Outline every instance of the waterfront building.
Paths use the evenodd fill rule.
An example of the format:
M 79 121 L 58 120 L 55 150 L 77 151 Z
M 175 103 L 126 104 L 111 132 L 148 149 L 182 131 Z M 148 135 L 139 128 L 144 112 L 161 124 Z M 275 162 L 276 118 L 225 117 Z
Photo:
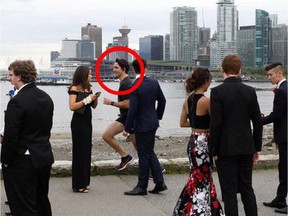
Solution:
M 256 43 L 255 49 L 256 54 L 255 63 L 255 67 L 264 67 L 271 62 L 270 59 L 271 59 L 270 54 L 271 56 L 271 22 L 269 18 L 269 13 L 263 10 L 257 9 L 256 10 L 255 15 L 256 15 L 255 19 L 256 27 L 255 37 Z
M 242 63 L 243 66 L 246 67 L 254 68 L 255 66 L 255 25 L 251 26 L 241 26 L 237 34 L 237 52 L 240 57 L 241 57 Z
M 76 58 L 77 56 L 76 51 L 77 43 L 81 40 L 76 39 L 72 39 L 64 38 L 66 39 L 62 40 L 62 47 L 60 53 L 60 58 L 65 59 L 72 58 Z
M 210 66 L 212 67 L 219 68 L 224 57 L 228 55 L 229 54 L 237 54 L 237 41 L 238 19 L 238 13 L 236 5 L 234 4 L 234 0 L 219 0 L 217 3 L 217 35 L 216 40 L 217 44 L 216 49 L 214 54 L 210 53 Z
M 170 60 L 177 60 L 192 63 L 196 63 L 198 56 L 198 48 L 197 50 L 198 42 L 198 37 L 197 16 L 197 12 L 194 7 L 189 7 L 183 6 L 185 7 L 173 7 L 173 11 L 170 14 Z
M 150 36 L 145 36 L 141 38 L 139 38 L 139 52 L 141 57 L 146 60 L 163 60 L 163 36 L 161 35 L 148 35 Z
M 164 60 L 169 61 L 170 59 L 170 34 L 166 34 L 165 36 L 164 47 Z
M 95 44 L 94 50 L 95 56 L 95 58 L 99 58 L 99 57 L 102 53 L 102 29 L 101 27 L 97 27 L 97 25 L 91 25 L 91 23 L 88 23 L 87 26 L 81 28 L 81 39 L 84 35 L 88 35 L 91 41 L 93 41 Z
M 288 42 L 287 36 L 288 32 L 288 26 L 284 24 L 278 24 L 280 25 L 273 26 L 272 29 L 272 51 L 271 62 L 280 62 L 285 66 L 287 67 L 287 60 L 288 48 L 287 50 Z

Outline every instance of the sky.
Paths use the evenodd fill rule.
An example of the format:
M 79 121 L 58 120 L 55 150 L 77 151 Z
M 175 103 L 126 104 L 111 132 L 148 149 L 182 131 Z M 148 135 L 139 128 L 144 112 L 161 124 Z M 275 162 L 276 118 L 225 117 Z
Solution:
M 107 44 L 112 42 L 113 37 L 121 35 L 118 29 L 125 25 L 132 29 L 129 35 L 129 47 L 133 49 L 139 49 L 139 38 L 148 35 L 164 35 L 169 33 L 170 13 L 174 7 L 179 7 L 184 6 L 195 7 L 198 14 L 198 27 L 211 27 L 211 34 L 217 29 L 217 4 L 218 0 L 160 0 L 108 0 L 102 1 L 86 0 L 0 0 L 0 68 L 7 67 L 8 63 L 17 59 L 32 59 L 37 64 L 47 68 L 50 66 L 50 51 L 60 51 L 63 38 L 74 39 L 81 39 L 81 27 L 86 26 L 88 22 L 102 28 L 103 53 Z M 288 17 L 287 12 L 288 4 L 288 0 L 234 0 L 236 6 L 239 13 L 239 26 L 250 25 L 255 25 L 255 10 L 258 9 L 266 10 L 269 14 L 278 14 L 278 24 L 288 24 Z

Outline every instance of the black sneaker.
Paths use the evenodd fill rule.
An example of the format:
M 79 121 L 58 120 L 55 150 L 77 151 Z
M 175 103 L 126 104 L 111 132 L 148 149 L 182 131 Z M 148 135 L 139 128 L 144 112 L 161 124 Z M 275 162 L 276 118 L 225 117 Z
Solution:
M 124 170 L 127 166 L 129 164 L 135 159 L 129 155 L 125 156 L 127 157 L 123 157 L 122 156 L 120 165 L 115 168 L 119 171 Z
M 166 171 L 167 170 L 163 167 L 161 167 L 161 171 L 163 175 Z M 151 173 L 149 176 L 150 179 L 153 179 L 153 177 Z

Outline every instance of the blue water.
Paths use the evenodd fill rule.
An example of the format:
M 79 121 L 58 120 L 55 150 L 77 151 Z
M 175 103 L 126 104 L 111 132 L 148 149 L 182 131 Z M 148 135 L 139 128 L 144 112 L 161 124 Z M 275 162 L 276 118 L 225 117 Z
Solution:
M 184 89 L 184 83 L 168 83 L 160 82 L 163 91 L 167 101 L 166 108 L 163 118 L 160 122 L 160 127 L 157 132 L 158 135 L 163 136 L 188 136 L 190 132 L 190 128 L 179 128 L 179 119 L 183 103 L 186 97 Z M 70 122 L 72 117 L 72 113 L 69 108 L 68 101 L 67 86 L 38 86 L 50 95 L 54 102 L 54 112 L 52 133 L 70 133 Z M 108 124 L 115 120 L 118 114 L 118 109 L 112 106 L 103 105 L 103 98 L 106 97 L 116 101 L 118 97 L 104 91 L 97 83 L 93 83 L 93 92 L 101 91 L 102 93 L 99 99 L 99 103 L 96 109 L 92 111 L 93 117 L 92 121 L 93 123 L 93 133 L 99 135 L 104 131 Z M 261 111 L 265 114 L 269 114 L 272 109 L 272 104 L 274 95 L 272 91 L 257 91 L 258 99 Z M 0 95 L 0 105 L 1 109 L 0 122 L 0 126 L 3 126 L 3 116 L 9 97 L 5 96 L 13 86 L 8 82 L 1 82 Z M 245 84 L 258 88 L 272 88 L 273 86 L 268 82 L 259 83 L 255 82 L 248 82 Z M 117 90 L 119 83 L 115 82 L 108 82 L 104 84 L 113 90 Z M 220 84 L 221 83 L 211 83 L 211 88 Z M 210 93 L 210 89 L 206 94 L 209 98 Z

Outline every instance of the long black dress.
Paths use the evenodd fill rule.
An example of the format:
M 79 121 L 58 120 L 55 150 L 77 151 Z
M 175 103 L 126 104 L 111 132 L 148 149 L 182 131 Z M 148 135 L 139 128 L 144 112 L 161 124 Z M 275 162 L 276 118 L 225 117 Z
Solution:
M 91 122 L 92 118 L 91 107 L 91 103 L 80 109 L 74 111 L 71 123 L 72 141 L 72 189 L 81 189 L 89 186 L 90 182 L 91 156 L 92 140 L 92 124 Z M 90 94 L 92 94 L 92 91 L 88 93 L 84 92 L 68 91 L 68 94 L 76 94 L 77 96 L 76 101 L 79 101 L 86 97 Z

